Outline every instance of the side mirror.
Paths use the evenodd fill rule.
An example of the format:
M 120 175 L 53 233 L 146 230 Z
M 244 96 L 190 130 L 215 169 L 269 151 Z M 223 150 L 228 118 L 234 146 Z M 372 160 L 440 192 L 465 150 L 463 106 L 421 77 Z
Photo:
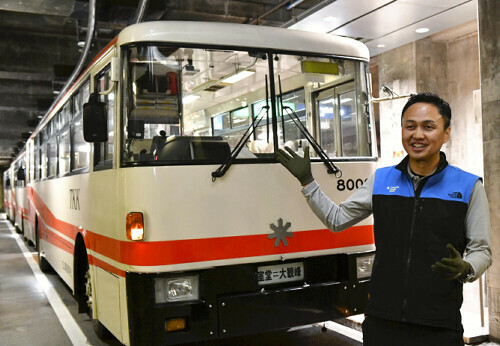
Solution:
M 92 93 L 89 98 L 89 101 L 83 105 L 83 132 L 85 141 L 93 143 L 104 142 L 108 141 L 107 124 L 106 103 L 100 102 L 98 93 Z
M 17 173 L 17 180 L 20 181 L 24 181 L 25 179 L 25 169 L 21 168 L 20 167 Z

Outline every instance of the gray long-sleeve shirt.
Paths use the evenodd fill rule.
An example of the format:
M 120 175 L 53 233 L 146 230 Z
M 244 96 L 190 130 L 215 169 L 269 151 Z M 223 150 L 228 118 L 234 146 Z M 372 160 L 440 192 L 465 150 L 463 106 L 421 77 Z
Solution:
M 325 195 L 316 181 L 314 181 L 303 189 L 302 192 L 312 210 L 325 225 L 329 229 L 334 232 L 338 232 L 346 229 L 359 222 L 372 214 L 372 198 L 375 173 L 368 178 L 363 186 L 362 186 L 343 202 L 338 205 L 333 202 Z M 487 198 L 482 182 L 478 180 L 474 186 L 470 199 L 466 216 L 466 254 L 465 259 L 472 267 L 474 274 L 470 281 L 475 280 L 481 276 L 491 264 L 490 229 L 491 225 Z M 414 184 L 418 184 L 418 178 L 413 180 Z M 413 174 L 409 174 L 413 179 Z

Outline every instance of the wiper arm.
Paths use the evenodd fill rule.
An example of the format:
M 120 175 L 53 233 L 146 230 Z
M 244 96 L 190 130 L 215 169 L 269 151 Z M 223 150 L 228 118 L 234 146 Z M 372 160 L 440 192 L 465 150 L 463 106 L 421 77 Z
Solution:
M 255 131 L 259 124 L 263 118 L 264 114 L 261 115 L 262 110 L 266 110 L 267 123 L 269 124 L 269 115 L 268 92 L 268 88 L 267 75 L 265 76 L 266 98 L 266 106 L 262 107 L 256 117 L 253 124 L 247 128 L 240 140 L 235 147 L 225 162 L 215 171 L 211 173 L 213 183 L 218 178 L 224 176 L 224 175 L 230 167 L 250 137 Z M 268 142 L 269 140 L 269 129 L 268 131 Z
M 224 176 L 224 175 L 230 167 L 250 137 L 254 132 L 256 127 L 258 126 L 264 115 L 261 116 L 260 114 L 262 110 L 266 109 L 266 113 L 268 113 L 269 106 L 263 106 L 259 112 L 256 118 L 257 119 L 254 126 L 249 126 L 237 144 L 232 151 L 230 155 L 224 163 L 215 171 L 211 173 L 212 177 L 212 181 L 214 181 L 218 178 Z
M 294 123 L 299 129 L 302 134 L 310 144 L 327 168 L 327 174 L 334 174 L 338 178 L 342 177 L 342 172 L 330 159 L 323 149 L 310 133 L 300 120 L 300 119 L 293 109 L 288 106 L 283 106 L 282 96 L 281 81 L 280 76 L 278 76 L 280 96 L 281 107 L 284 113 L 285 109 Z M 282 112 L 282 119 L 284 119 L 284 115 Z M 284 134 L 284 125 L 283 127 L 283 136 Z
M 330 174 L 335 174 L 336 177 L 339 178 L 342 176 L 342 172 L 330 159 L 327 155 L 322 148 L 308 131 L 302 123 L 296 113 L 290 107 L 286 106 L 282 109 L 288 111 L 287 113 L 295 124 L 299 129 L 306 139 L 308 141 L 327 168 L 327 172 Z

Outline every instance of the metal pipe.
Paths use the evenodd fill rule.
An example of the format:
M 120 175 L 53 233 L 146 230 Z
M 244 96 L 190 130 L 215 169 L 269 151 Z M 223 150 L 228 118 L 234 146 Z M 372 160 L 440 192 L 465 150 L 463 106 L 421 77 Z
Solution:
M 481 327 L 483 327 L 485 326 L 485 322 L 483 297 L 483 277 L 485 276 L 481 276 L 479 279 L 479 297 L 480 313 Z
M 255 22 L 258 26 L 260 20 L 265 17 L 275 12 L 281 8 L 289 4 L 289 0 L 285 0 L 263 14 L 254 19 L 247 24 L 255 24 Z
M 89 8 L 87 30 L 84 49 L 71 76 L 70 76 L 62 90 L 60 92 L 58 96 L 49 108 L 49 112 L 59 102 L 66 93 L 71 86 L 79 75 L 81 71 L 91 47 L 91 45 L 95 30 L 95 22 L 96 4 L 96 0 L 89 0 Z
M 398 99 L 410 97 L 411 95 L 412 94 L 408 94 L 404 95 L 401 95 L 388 97 L 380 98 L 373 98 L 369 99 L 369 102 L 377 103 L 380 102 L 385 101 Z
M 321 2 L 314 6 L 303 12 L 297 16 L 295 16 L 290 20 L 283 24 L 281 27 L 286 28 L 307 17 L 323 8 L 332 3 L 336 1 L 337 0 L 326 0 L 322 2 Z
M 148 5 L 148 0 L 141 0 L 139 4 L 133 20 L 133 23 L 136 24 L 142 22 Z

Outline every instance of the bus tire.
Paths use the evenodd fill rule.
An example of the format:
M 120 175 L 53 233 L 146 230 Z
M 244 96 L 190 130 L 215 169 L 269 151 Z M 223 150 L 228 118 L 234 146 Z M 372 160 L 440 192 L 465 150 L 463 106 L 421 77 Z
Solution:
M 91 271 L 88 263 L 88 259 L 86 259 L 87 270 L 85 274 L 85 292 L 87 299 L 87 303 L 89 310 L 88 310 L 90 317 L 92 320 L 93 328 L 95 333 L 101 340 L 105 340 L 111 338 L 112 336 L 111 332 L 97 319 L 93 319 L 93 308 L 94 302 L 93 298 L 92 281 Z
M 36 246 L 38 257 L 38 262 L 40 270 L 44 273 L 50 272 L 52 268 L 50 264 L 42 254 L 41 246 L 39 229 L 38 226 L 38 221 L 36 224 Z

